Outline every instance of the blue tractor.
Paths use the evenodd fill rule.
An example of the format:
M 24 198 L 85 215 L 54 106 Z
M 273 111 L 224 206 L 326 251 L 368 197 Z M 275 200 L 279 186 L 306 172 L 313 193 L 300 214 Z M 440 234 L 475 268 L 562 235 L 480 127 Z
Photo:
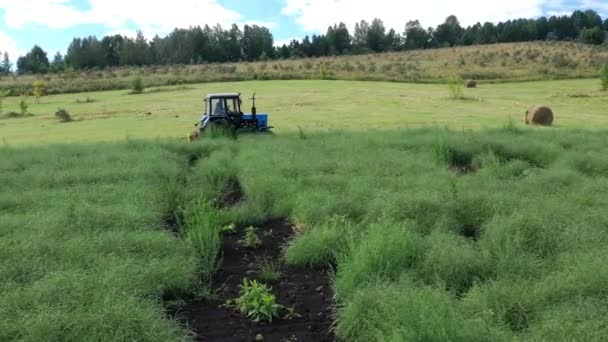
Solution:
M 268 114 L 258 114 L 255 105 L 255 92 L 252 98 L 253 102 L 250 114 L 244 114 L 241 110 L 241 106 L 242 102 L 240 93 L 219 93 L 215 94 L 208 94 L 205 99 L 205 112 L 200 121 L 195 124 L 199 129 L 189 136 L 189 140 L 193 140 L 197 138 L 208 129 L 213 126 L 228 130 L 233 133 L 242 132 L 265 132 L 272 128 L 268 124 Z

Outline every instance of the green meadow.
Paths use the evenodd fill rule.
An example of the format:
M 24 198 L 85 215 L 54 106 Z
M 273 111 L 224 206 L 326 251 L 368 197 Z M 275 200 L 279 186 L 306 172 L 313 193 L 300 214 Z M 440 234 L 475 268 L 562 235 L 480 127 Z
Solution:
M 608 197 L 608 134 L 608 96 L 600 92 L 597 79 L 479 85 L 478 89 L 465 89 L 464 100 L 451 100 L 446 85 L 334 81 L 261 81 L 150 88 L 142 95 L 128 95 L 126 90 L 46 96 L 29 106 L 30 117 L 0 119 L 0 323 L 0 341 L 125 341 L 187 341 L 196 337 L 167 313 L 167 307 L 193 297 L 213 298 L 212 274 L 221 260 L 216 252 L 226 225 L 242 226 L 284 217 L 297 227 L 298 234 L 283 249 L 284 260 L 290 265 L 331 269 L 335 334 L 343 341 L 598 341 L 608 338 Z M 202 113 L 205 93 L 240 90 L 247 108 L 250 94 L 258 92 L 257 112 L 268 112 L 276 134 L 202 139 L 189 145 L 184 139 Z M 556 115 L 555 128 L 533 128 L 522 125 L 524 110 L 535 104 L 551 105 Z M 228 184 L 238 181 L 245 197 L 232 207 L 217 204 Z M 60 124 L 53 115 L 58 108 L 67 108 L 75 121 Z M 17 111 L 18 98 L 6 98 L 3 112 Z
M 464 89 L 465 100 L 452 101 L 447 86 L 442 84 L 415 84 L 376 82 L 327 81 L 258 81 L 234 83 L 216 83 L 147 89 L 143 95 L 130 95 L 127 90 L 57 95 L 42 97 L 39 104 L 30 96 L 28 112 L 33 116 L 16 119 L 0 118 L 0 139 L 4 145 L 17 146 L 37 144 L 112 141 L 148 138 L 185 138 L 204 110 L 203 98 L 207 93 L 237 91 L 243 94 L 244 110 L 248 111 L 251 105 L 250 97 L 256 91 L 258 112 L 267 112 L 277 134 L 294 132 L 299 129 L 317 131 L 339 130 L 362 131 L 369 129 L 389 130 L 433 126 L 457 129 L 480 129 L 501 127 L 510 120 L 519 125 L 523 125 L 524 112 L 533 105 L 548 105 L 555 111 L 557 128 L 584 128 L 594 129 L 605 126 L 608 122 L 607 112 L 608 94 L 601 92 L 598 79 L 546 81 L 498 84 L 482 84 L 476 89 Z M 4 100 L 3 113 L 18 112 L 19 97 L 9 97 Z M 67 109 L 75 121 L 70 123 L 59 123 L 53 114 L 60 108 Z

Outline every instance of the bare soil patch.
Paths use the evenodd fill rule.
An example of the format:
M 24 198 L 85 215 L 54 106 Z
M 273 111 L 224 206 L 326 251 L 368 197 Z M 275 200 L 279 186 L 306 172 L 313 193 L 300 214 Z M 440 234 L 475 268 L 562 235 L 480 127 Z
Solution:
M 256 225 L 262 244 L 258 249 L 248 249 L 237 243 L 243 234 L 243 228 L 235 234 L 224 237 L 221 248 L 221 264 L 213 279 L 213 283 L 217 292 L 217 299 L 210 301 L 192 300 L 173 312 L 174 316 L 189 327 L 195 334 L 195 341 L 255 341 L 260 334 L 264 341 L 334 341 L 334 336 L 331 330 L 332 318 L 332 292 L 328 273 L 324 270 L 299 268 L 286 265 L 281 261 L 282 249 L 294 233 L 291 225 L 287 220 L 279 219 Z M 236 298 L 239 293 L 239 286 L 244 278 L 258 279 L 258 268 L 261 260 L 278 262 L 281 278 L 273 283 L 268 284 L 277 298 L 278 303 L 286 307 L 293 307 L 299 316 L 291 319 L 280 317 L 270 323 L 256 323 L 238 312 L 224 306 L 227 300 Z

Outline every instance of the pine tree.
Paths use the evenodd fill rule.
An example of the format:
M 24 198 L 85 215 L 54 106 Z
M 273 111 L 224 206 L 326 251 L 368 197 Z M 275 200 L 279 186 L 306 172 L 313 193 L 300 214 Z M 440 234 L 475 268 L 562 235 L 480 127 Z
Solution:
M 3 58 L 2 62 L 0 66 L 0 70 L 3 76 L 4 74 L 5 76 L 10 74 L 12 69 L 12 64 L 10 61 L 9 55 L 8 52 L 5 52 L 3 56 Z

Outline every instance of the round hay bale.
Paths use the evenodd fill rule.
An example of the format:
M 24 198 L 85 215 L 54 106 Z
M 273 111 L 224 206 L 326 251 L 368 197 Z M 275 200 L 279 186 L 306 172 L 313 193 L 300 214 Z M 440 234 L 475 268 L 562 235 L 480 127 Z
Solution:
M 551 126 L 553 122 L 554 118 L 553 111 L 549 107 L 545 106 L 534 106 L 526 111 L 525 116 L 525 124 L 532 124 L 544 126 Z
M 465 82 L 465 87 L 468 88 L 476 88 L 477 86 L 477 81 L 470 79 Z

